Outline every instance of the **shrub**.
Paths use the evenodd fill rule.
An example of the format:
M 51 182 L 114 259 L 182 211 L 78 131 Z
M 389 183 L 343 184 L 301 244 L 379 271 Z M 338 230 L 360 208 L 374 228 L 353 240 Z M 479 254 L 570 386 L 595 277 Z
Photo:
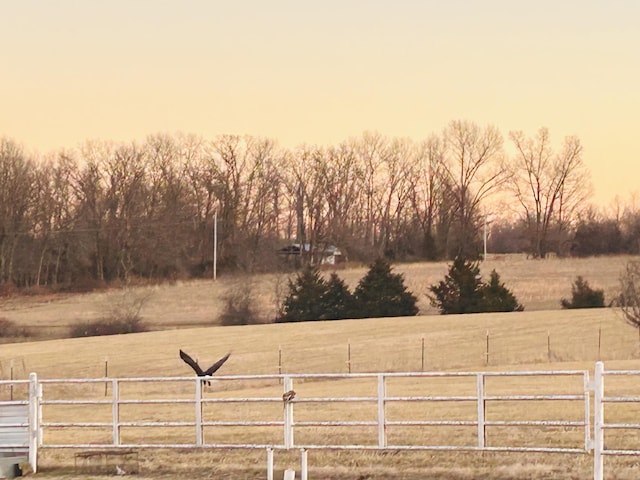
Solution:
M 78 324 L 71 328 L 70 335 L 75 338 L 80 337 L 100 336 L 121 334 L 136 333 L 147 331 L 146 327 L 142 322 L 141 318 L 117 319 L 102 318 L 95 321 Z
M 223 326 L 246 325 L 261 323 L 260 318 L 253 301 L 252 287 L 246 283 L 242 288 L 235 289 L 224 298 L 224 306 L 223 310 L 219 316 L 219 321 Z
M 440 310 L 440 314 L 450 314 L 521 311 L 525 309 L 517 300 L 515 296 L 500 280 L 498 273 L 492 270 L 489 283 L 482 283 L 480 275 L 479 263 L 466 260 L 458 255 L 454 260 L 444 280 L 430 287 L 432 305 Z
M 10 297 L 16 295 L 19 291 L 19 290 L 13 283 L 9 282 L 0 282 L 0 297 Z
M 587 281 L 580 276 L 578 276 L 572 286 L 572 300 L 562 299 L 561 302 L 561 306 L 566 309 L 593 308 L 599 308 L 604 307 L 604 291 L 600 289 L 595 290 L 590 287 Z
M 70 335 L 73 337 L 78 337 L 99 336 L 121 334 L 136 333 L 147 331 L 147 328 L 142 321 L 141 310 L 150 297 L 149 295 L 132 294 L 129 290 L 124 290 L 121 298 L 116 300 L 109 304 L 108 311 L 104 316 L 97 320 L 91 322 L 81 323 L 71 327 Z
M 30 331 L 26 328 L 20 327 L 14 322 L 4 317 L 0 317 L 0 338 L 9 338 L 30 337 L 31 335 Z
M 418 314 L 417 299 L 404 285 L 404 279 L 402 275 L 392 273 L 390 264 L 384 258 L 378 258 L 370 267 L 367 273 L 359 282 L 354 291 L 355 313 L 357 318 L 405 316 L 413 316 Z

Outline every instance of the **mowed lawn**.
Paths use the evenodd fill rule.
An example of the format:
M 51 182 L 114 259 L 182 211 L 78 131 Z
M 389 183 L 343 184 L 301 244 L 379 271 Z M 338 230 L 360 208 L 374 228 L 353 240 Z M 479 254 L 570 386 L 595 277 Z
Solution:
M 77 339 L 63 339 L 3 344 L 0 350 L 1 378 L 27 378 L 29 372 L 36 372 L 40 378 L 103 378 L 106 368 L 109 377 L 188 376 L 193 374 L 177 355 L 180 347 L 206 365 L 230 350 L 233 354 L 217 375 L 293 373 L 326 373 L 369 372 L 446 371 L 593 369 L 595 360 L 604 360 L 607 368 L 640 368 L 640 339 L 637 329 L 626 324 L 616 309 L 560 310 L 559 299 L 570 297 L 572 281 L 580 274 L 595 288 L 604 288 L 608 300 L 616 294 L 618 278 L 628 258 L 558 259 L 535 261 L 519 257 L 496 257 L 482 264 L 482 272 L 486 276 L 494 267 L 527 309 L 520 313 L 443 316 L 435 314 L 424 294 L 430 285 L 445 275 L 447 263 L 399 265 L 393 270 L 404 274 L 407 286 L 420 297 L 420 317 L 272 324 L 230 327 L 195 326 L 215 322 L 223 298 L 230 290 L 250 284 L 267 317 L 275 311 L 275 292 L 284 280 L 276 276 L 263 276 L 249 280 L 237 278 L 182 283 L 170 286 L 142 287 L 137 291 L 150 294 L 142 315 L 153 331 L 137 334 Z M 493 454 L 422 452 L 369 453 L 363 452 L 310 452 L 310 478 L 416 479 L 421 478 L 461 479 L 482 478 L 590 478 L 592 457 L 571 455 Z M 141 471 L 137 478 L 265 478 L 266 452 L 178 452 L 151 450 L 140 452 Z M 3 301 L 0 316 L 25 325 L 48 327 L 96 318 L 122 293 L 113 291 L 65 297 L 44 302 L 37 299 Z M 42 458 L 42 472 L 37 476 L 74 479 L 87 478 L 73 469 L 74 460 L 71 452 L 44 450 Z M 607 478 L 635 479 L 634 457 L 607 459 Z M 299 468 L 297 453 L 276 453 L 277 468 Z M 366 267 L 339 271 L 352 287 L 366 273 Z M 435 432 L 442 444 L 455 440 L 456 432 Z M 529 406 L 531 415 L 549 415 L 549 406 Z M 619 386 L 626 391 L 636 390 L 636 384 Z M 516 441 L 522 433 L 505 432 Z M 241 394 L 253 394 L 245 386 Z M 443 390 L 452 390 L 455 385 L 443 386 Z M 638 412 L 623 413 L 631 418 Z

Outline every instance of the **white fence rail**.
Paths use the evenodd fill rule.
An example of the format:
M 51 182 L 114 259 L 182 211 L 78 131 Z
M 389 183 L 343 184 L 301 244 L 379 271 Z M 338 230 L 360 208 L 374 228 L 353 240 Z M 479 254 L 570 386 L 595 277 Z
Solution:
M 284 401 L 280 393 L 266 397 L 233 397 L 225 396 L 205 397 L 200 379 L 181 377 L 41 380 L 38 403 L 40 411 L 39 437 L 41 448 L 167 447 L 250 448 L 360 449 L 453 450 L 488 450 L 577 453 L 587 451 L 590 446 L 589 400 L 588 371 L 538 371 L 534 372 L 499 372 L 447 373 L 441 372 L 354 374 L 305 374 L 215 377 L 216 384 L 258 380 L 278 385 L 282 382 L 284 392 L 298 390 L 292 401 Z M 532 402 L 573 402 L 578 421 L 538 419 L 529 420 L 487 419 L 487 407 L 494 402 Z M 546 444 L 527 446 L 500 445 L 501 436 L 488 437 L 488 427 L 556 427 L 559 432 L 581 429 L 581 441 L 570 447 Z M 389 440 L 387 430 L 393 427 L 437 427 L 470 427 L 475 429 L 475 440 L 471 443 L 454 445 L 414 444 Z M 492 394 L 486 390 L 487 379 L 503 379 L 559 376 L 574 382 L 573 393 L 545 394 Z M 414 390 L 435 379 L 468 380 L 474 391 L 468 395 L 391 395 L 386 392 L 389 382 L 399 380 L 410 381 Z M 228 404 L 282 404 L 281 418 L 252 420 L 216 420 L 207 418 L 204 408 L 212 404 L 218 411 Z M 281 432 L 276 439 L 265 443 L 247 442 L 231 443 L 208 440 L 203 433 L 207 427 L 279 427 Z M 411 405 L 412 412 L 425 412 L 433 404 L 463 404 L 477 416 L 472 419 L 429 419 L 409 418 L 395 419 L 388 411 L 394 404 Z M 349 404 L 352 410 L 373 406 L 370 420 L 294 420 L 294 411 L 308 405 L 318 412 L 336 403 Z M 135 383 L 169 384 L 186 383 L 194 390 L 190 398 L 126 398 L 121 395 L 123 385 Z M 158 443 L 127 441 L 122 438 L 122 429 L 150 428 L 193 427 L 193 434 L 181 443 Z M 190 418 L 175 420 L 155 420 L 125 417 L 121 410 L 130 406 L 189 405 L 193 412 Z M 331 437 L 325 442 L 297 439 L 297 432 L 314 427 L 368 428 L 370 435 L 359 435 L 359 443 L 338 443 Z M 372 394 L 365 396 L 305 396 L 305 387 L 316 382 L 325 382 L 330 394 L 336 380 L 357 380 L 360 385 L 370 381 Z M 47 390 L 56 385 L 70 386 L 75 385 L 109 385 L 110 398 L 61 399 L 48 397 Z M 101 441 L 62 443 L 43 437 L 49 431 L 63 428 L 108 429 L 111 435 Z M 55 407 L 108 406 L 111 412 L 110 418 L 99 421 L 82 421 L 80 411 L 75 412 L 73 421 L 49 421 Z M 153 440 L 153 433 L 147 433 L 144 438 Z M 48 408 L 49 415 L 42 412 Z
M 449 450 L 594 454 L 594 480 L 603 480 L 604 455 L 640 455 L 640 446 L 605 449 L 605 431 L 640 430 L 640 423 L 605 422 L 604 404 L 640 404 L 640 397 L 624 393 L 629 389 L 622 388 L 613 396 L 604 396 L 605 377 L 640 376 L 640 371 L 624 370 L 605 371 L 603 363 L 597 362 L 592 383 L 586 370 L 502 372 L 420 372 L 398 373 L 245 375 L 212 377 L 213 387 L 205 387 L 202 378 L 178 377 L 71 379 L 39 379 L 32 373 L 29 381 L 12 381 L 16 384 L 28 383 L 26 399 L 16 401 L 29 405 L 29 460 L 35 472 L 38 448 L 106 449 L 161 448 L 267 449 L 269 470 L 273 469 L 273 450 L 299 448 L 303 453 L 303 478 L 306 478 L 306 449 L 356 450 Z M 426 429 L 452 429 L 445 443 L 434 442 Z M 526 435 L 511 436 L 500 434 L 505 429 L 526 430 Z M 332 431 L 340 428 L 341 435 L 317 434 L 322 429 Z M 338 412 L 350 419 L 323 416 L 326 412 Z M 547 412 L 548 418 L 531 418 L 532 412 Z M 549 408 L 527 408 L 532 404 L 548 403 Z M 593 430 L 591 426 L 591 396 L 594 402 Z M 551 418 L 553 411 L 562 411 L 562 418 Z M 366 394 L 358 396 L 350 394 L 352 388 Z M 526 442 L 518 444 L 514 438 L 526 438 Z

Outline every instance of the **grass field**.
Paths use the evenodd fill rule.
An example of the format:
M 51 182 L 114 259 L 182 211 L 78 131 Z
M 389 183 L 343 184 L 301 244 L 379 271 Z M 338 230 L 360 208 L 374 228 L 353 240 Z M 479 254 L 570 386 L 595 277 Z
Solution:
M 230 292 L 248 288 L 264 322 L 270 322 L 275 316 L 277 303 L 286 290 L 288 277 L 284 274 L 234 277 L 220 276 L 217 281 L 205 280 L 133 288 L 126 294 L 118 290 L 72 295 L 8 298 L 0 299 L 0 316 L 34 329 L 34 334 L 42 338 L 64 336 L 70 325 L 95 319 L 106 314 L 113 304 L 127 301 L 127 295 L 146 299 L 142 315 L 151 329 L 175 328 L 216 325 L 225 299 Z M 522 255 L 491 255 L 481 266 L 481 273 L 486 279 L 494 268 L 500 275 L 502 280 L 516 295 L 527 311 L 554 310 L 560 309 L 560 300 L 571 296 L 571 285 L 578 275 L 583 276 L 593 288 L 603 288 L 606 301 L 610 301 L 617 293 L 620 275 L 627 261 L 635 257 L 552 258 L 540 261 L 527 259 Z M 393 265 L 394 272 L 403 274 L 407 287 L 418 299 L 420 314 L 429 315 L 438 313 L 430 304 L 427 294 L 429 286 L 444 278 L 448 268 L 447 262 Z M 338 274 L 353 289 L 368 270 L 366 265 L 338 270 Z
M 236 327 L 202 326 L 214 323 L 226 292 L 248 281 L 240 278 L 183 283 L 170 286 L 140 287 L 139 291 L 151 295 L 142 314 L 153 330 L 147 333 L 78 339 L 60 339 L 4 344 L 0 349 L 0 376 L 25 379 L 32 370 L 42 379 L 102 377 L 107 367 L 109 377 L 182 376 L 191 374 L 177 355 L 180 347 L 207 363 L 232 350 L 232 356 L 218 374 L 223 375 L 277 373 L 280 367 L 284 373 L 345 373 L 350 365 L 353 372 L 374 372 L 419 371 L 422 367 L 424 342 L 424 370 L 465 371 L 551 369 L 592 369 L 596 359 L 604 360 L 608 368 L 640 368 L 640 338 L 636 329 L 627 325 L 614 309 L 560 310 L 559 299 L 570 296 L 572 281 L 580 274 L 594 287 L 604 289 L 608 299 L 615 295 L 619 275 L 627 259 L 623 257 L 534 261 L 519 257 L 494 257 L 481 265 L 484 276 L 495 268 L 527 310 L 515 313 L 450 316 L 435 315 L 424 295 L 420 295 L 420 317 L 256 325 Z M 419 452 L 313 452 L 309 454 L 310 478 L 415 479 L 565 479 L 590 479 L 592 459 L 588 456 L 549 454 L 494 454 Z M 140 452 L 140 478 L 158 479 L 173 478 L 265 478 L 266 455 L 263 451 L 214 452 L 146 450 Z M 60 326 L 98 317 L 122 293 L 114 291 L 46 299 L 18 298 L 2 301 L 0 317 L 49 331 L 53 337 Z M 446 273 L 446 263 L 398 266 L 393 270 L 404 274 L 408 288 L 418 295 Z M 86 477 L 74 471 L 72 452 L 43 450 L 39 477 L 75 480 Z M 262 305 L 267 319 L 274 311 L 276 285 L 284 280 L 272 275 L 251 279 L 257 301 Z M 637 478 L 635 458 L 607 458 L 606 478 L 627 479 Z M 275 454 L 278 469 L 299 468 L 298 452 Z M 365 267 L 339 272 L 352 287 L 366 273 Z M 443 442 L 451 442 L 450 433 L 433 432 Z M 542 414 L 539 407 L 532 405 L 530 415 Z M 631 410 L 623 415 L 633 418 L 638 412 Z M 624 389 L 636 389 L 637 385 L 620 385 Z

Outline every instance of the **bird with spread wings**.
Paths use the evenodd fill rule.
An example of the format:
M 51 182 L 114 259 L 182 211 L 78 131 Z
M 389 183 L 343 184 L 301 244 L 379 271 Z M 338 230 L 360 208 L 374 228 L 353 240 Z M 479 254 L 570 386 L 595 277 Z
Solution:
M 226 362 L 229 357 L 231 353 L 230 352 L 221 358 L 207 369 L 203 370 L 197 362 L 190 356 L 186 353 L 180 349 L 179 354 L 180 354 L 180 358 L 192 368 L 198 376 L 211 376 L 215 372 Z M 210 385 L 210 381 L 206 380 L 202 381 Z

